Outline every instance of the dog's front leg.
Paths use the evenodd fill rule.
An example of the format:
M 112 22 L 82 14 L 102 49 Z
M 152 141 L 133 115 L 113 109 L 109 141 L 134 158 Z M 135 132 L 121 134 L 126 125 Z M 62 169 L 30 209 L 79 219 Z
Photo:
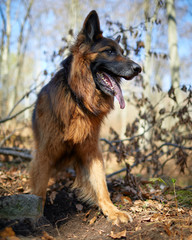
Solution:
M 98 156 L 95 158 L 93 158 L 90 164 L 89 169 L 89 180 L 93 189 L 95 193 L 97 203 L 100 208 L 105 216 L 107 216 L 109 220 L 113 222 L 115 224 L 123 223 L 127 223 L 128 221 L 132 221 L 131 217 L 127 212 L 118 210 L 113 204 L 110 198 L 109 193 L 107 187 L 104 169 L 104 165 L 103 160 L 101 154 L 99 153 L 100 156 Z

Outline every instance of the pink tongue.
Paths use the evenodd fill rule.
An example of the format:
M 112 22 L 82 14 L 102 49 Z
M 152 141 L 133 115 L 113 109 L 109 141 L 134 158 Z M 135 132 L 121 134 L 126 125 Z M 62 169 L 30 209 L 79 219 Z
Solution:
M 121 88 L 116 84 L 114 84 L 115 96 L 117 99 L 119 103 L 121 109 L 124 109 L 125 107 L 125 102 L 123 97 Z
M 111 76 L 106 73 L 104 73 L 105 77 L 109 78 L 105 80 L 107 80 L 110 84 L 112 84 L 113 87 L 115 92 L 115 96 L 117 99 L 119 103 L 121 109 L 124 109 L 125 107 L 125 103 L 122 93 L 122 91 L 119 85 Z

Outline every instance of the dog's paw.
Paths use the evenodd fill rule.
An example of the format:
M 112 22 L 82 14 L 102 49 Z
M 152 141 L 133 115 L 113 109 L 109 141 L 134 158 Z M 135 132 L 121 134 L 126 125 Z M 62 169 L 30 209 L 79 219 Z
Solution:
M 113 224 L 118 225 L 122 223 L 126 223 L 134 221 L 132 219 L 132 218 L 127 212 L 118 210 L 117 208 L 116 211 L 114 211 L 109 214 L 108 215 L 108 220 L 112 222 Z

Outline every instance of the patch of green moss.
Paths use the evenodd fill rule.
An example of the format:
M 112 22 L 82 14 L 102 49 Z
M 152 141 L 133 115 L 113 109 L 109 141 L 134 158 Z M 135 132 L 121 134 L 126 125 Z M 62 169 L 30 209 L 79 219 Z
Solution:
M 180 204 L 186 206 L 192 206 L 192 191 L 186 190 L 177 190 L 176 193 L 177 199 Z

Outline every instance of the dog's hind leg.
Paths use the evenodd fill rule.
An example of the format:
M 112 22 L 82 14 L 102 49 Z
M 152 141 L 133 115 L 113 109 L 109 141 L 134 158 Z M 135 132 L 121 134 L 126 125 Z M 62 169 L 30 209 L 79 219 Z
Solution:
M 31 163 L 30 168 L 30 184 L 32 189 L 32 193 L 38 196 L 42 197 L 44 205 L 46 198 L 46 191 L 48 183 L 49 178 L 51 173 L 51 168 L 49 158 L 44 154 L 40 154 L 38 151 Z

